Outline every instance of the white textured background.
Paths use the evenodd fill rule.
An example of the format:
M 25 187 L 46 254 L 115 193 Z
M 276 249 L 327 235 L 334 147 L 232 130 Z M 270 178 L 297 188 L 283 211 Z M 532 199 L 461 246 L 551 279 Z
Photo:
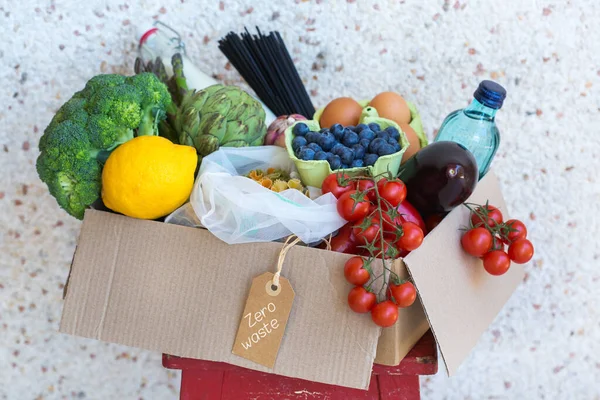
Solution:
M 365 99 L 383 90 L 396 90 L 418 105 L 427 133 L 431 138 L 446 114 L 467 104 L 480 79 L 496 79 L 508 89 L 508 98 L 497 119 L 503 139 L 493 167 L 501 179 L 512 217 L 525 221 L 537 251 L 521 286 L 452 380 L 439 374 L 422 380 L 423 398 L 516 399 L 600 399 L 600 222 L 600 183 L 597 174 L 600 167 L 600 3 L 596 0 L 501 0 L 493 1 L 441 0 L 302 2 L 233 1 L 149 0 L 132 1 L 0 0 L 0 335 L 0 399 L 86 398 L 99 399 L 176 399 L 179 375 L 162 369 L 158 354 L 56 334 L 62 306 L 61 296 L 80 224 L 60 210 L 36 175 L 34 164 L 38 139 L 57 108 L 94 75 L 103 72 L 132 73 L 136 34 L 158 18 L 179 30 L 185 38 L 190 56 L 205 70 L 231 83 L 240 81 L 217 48 L 216 41 L 230 30 L 240 31 L 244 25 L 282 32 L 317 107 L 340 94 Z

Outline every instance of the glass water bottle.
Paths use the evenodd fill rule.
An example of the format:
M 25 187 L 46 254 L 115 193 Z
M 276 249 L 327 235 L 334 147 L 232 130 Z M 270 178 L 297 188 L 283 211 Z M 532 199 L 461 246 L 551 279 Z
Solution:
M 467 108 L 455 111 L 448 115 L 444 121 L 434 141 L 451 141 L 459 143 L 470 151 L 474 156 L 478 166 L 480 179 L 485 175 L 498 148 L 500 141 L 499 131 L 495 122 L 496 113 L 501 107 L 506 96 L 506 90 L 495 81 L 483 80 L 474 93 L 474 99 Z

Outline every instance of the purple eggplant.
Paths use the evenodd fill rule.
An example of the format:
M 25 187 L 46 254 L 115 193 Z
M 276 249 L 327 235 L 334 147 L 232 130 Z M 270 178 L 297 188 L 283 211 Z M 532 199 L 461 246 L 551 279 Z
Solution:
M 478 168 L 475 158 L 466 148 L 455 142 L 442 141 L 432 143 L 419 151 L 402 165 L 398 177 L 407 185 L 407 199 L 419 212 L 425 219 L 434 214 L 445 214 L 464 202 L 474 192 L 478 179 Z

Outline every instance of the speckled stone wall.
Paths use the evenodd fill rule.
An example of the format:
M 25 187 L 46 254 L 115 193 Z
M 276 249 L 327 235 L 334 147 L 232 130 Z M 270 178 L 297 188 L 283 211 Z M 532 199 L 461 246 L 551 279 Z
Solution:
M 497 118 L 503 139 L 493 167 L 501 180 L 512 217 L 524 220 L 538 252 L 527 266 L 525 280 L 452 380 L 441 374 L 421 380 L 424 399 L 536 399 L 540 398 L 593 399 L 600 398 L 600 252 L 597 240 L 600 235 L 599 131 L 600 115 L 600 3 L 596 0 L 530 0 L 476 1 L 472 0 L 338 1 L 134 1 L 0 0 L 0 308 L 0 399 L 176 399 L 180 378 L 161 368 L 159 354 L 56 334 L 62 306 L 61 298 L 80 224 L 60 210 L 36 175 L 37 142 L 56 109 L 92 76 L 102 72 L 131 73 L 136 51 L 136 35 L 158 18 L 174 27 L 184 35 L 190 57 L 202 68 L 228 83 L 240 83 L 240 78 L 217 49 L 216 41 L 230 30 L 239 31 L 245 26 L 281 31 L 317 107 L 340 94 L 365 99 L 382 90 L 397 90 L 418 106 L 430 139 L 448 112 L 466 105 L 480 79 L 496 79 L 508 89 L 508 98 Z

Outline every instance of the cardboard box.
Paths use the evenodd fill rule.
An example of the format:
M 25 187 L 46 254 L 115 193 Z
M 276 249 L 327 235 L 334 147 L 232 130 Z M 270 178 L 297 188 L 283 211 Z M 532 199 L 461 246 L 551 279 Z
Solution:
M 453 374 L 521 281 L 524 274 L 522 266 L 514 264 L 505 275 L 498 277 L 489 276 L 482 268 L 481 261 L 464 253 L 460 246 L 460 226 L 467 224 L 469 216 L 466 207 L 458 207 L 450 213 L 434 231 L 427 235 L 421 247 L 392 266 L 402 276 L 411 275 L 419 292 L 419 302 L 401 311 L 396 326 L 382 330 L 375 326 L 367 315 L 354 314 L 348 307 L 346 300 L 350 286 L 343 277 L 343 266 L 349 255 L 304 247 L 295 247 L 288 253 L 282 273 L 292 283 L 296 296 L 274 370 L 268 369 L 232 354 L 231 350 L 252 278 L 266 271 L 273 271 L 281 247 L 281 243 L 258 243 L 229 246 L 204 230 L 133 219 L 118 215 L 91 210 L 86 213 L 67 286 L 60 332 L 181 356 L 225 362 L 262 371 L 325 383 L 364 389 L 368 387 L 372 362 L 396 366 L 430 326 L 439 346 L 449 374 Z M 470 201 L 482 204 L 487 200 L 508 215 L 496 177 L 490 172 L 478 185 Z

